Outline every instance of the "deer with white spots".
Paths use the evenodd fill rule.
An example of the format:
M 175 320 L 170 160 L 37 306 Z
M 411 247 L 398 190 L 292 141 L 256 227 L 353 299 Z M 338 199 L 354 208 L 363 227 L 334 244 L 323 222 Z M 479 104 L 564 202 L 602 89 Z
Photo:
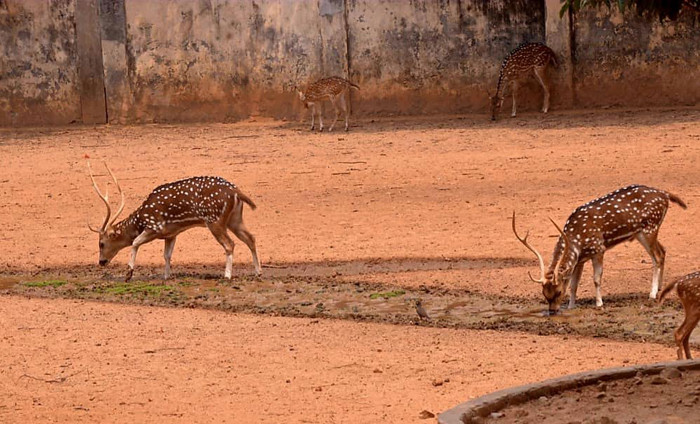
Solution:
M 674 335 L 675 340 L 678 346 L 677 357 L 679 361 L 683 359 L 683 352 L 685 352 L 685 359 L 692 359 L 689 343 L 690 336 L 700 320 L 700 272 L 695 272 L 678 279 L 663 289 L 659 297 L 659 303 L 663 302 L 665 296 L 675 287 L 677 287 L 677 294 L 683 306 L 685 313 L 685 318 L 680 327 L 675 330 Z
M 567 219 L 563 231 L 552 221 L 560 234 L 558 241 L 555 246 L 551 263 L 547 271 L 542 257 L 538 251 L 527 242 L 528 234 L 523 238 L 518 235 L 515 225 L 515 212 L 513 213 L 512 228 L 517 239 L 536 255 L 539 262 L 541 277 L 537 280 L 530 276 L 531 280 L 542 285 L 543 294 L 549 305 L 549 313 L 557 312 L 568 288 L 570 287 L 569 309 L 575 308 L 576 292 L 584 264 L 590 259 L 595 273 L 593 277 L 596 291 L 596 306 L 603 306 L 601 291 L 603 267 L 603 255 L 609 249 L 625 241 L 638 240 L 650 255 L 653 265 L 653 274 L 651 291 L 649 297 L 654 299 L 662 285 L 665 256 L 665 250 L 658 240 L 658 232 L 665 216 L 670 201 L 685 209 L 686 205 L 679 197 L 664 191 L 640 185 L 632 185 L 617 190 L 578 207 Z
M 225 278 L 231 279 L 232 271 L 234 243 L 226 230 L 230 229 L 251 251 L 256 274 L 260 276 L 261 268 L 258 260 L 254 237 L 245 227 L 242 220 L 243 203 L 248 204 L 254 210 L 257 206 L 233 184 L 220 177 L 194 177 L 162 185 L 154 189 L 141 206 L 125 219 L 115 223 L 125 204 L 124 193 L 109 167 L 105 166 L 121 197 L 121 202 L 116 214 L 112 218 L 107 191 L 104 196 L 98 187 L 88 162 L 89 170 L 94 189 L 107 208 L 106 218 L 99 230 L 95 229 L 88 225 L 91 231 L 99 233 L 99 265 L 106 266 L 116 254 L 127 246 L 131 246 L 131 255 L 128 265 L 126 281 L 130 280 L 133 274 L 136 256 L 140 246 L 156 239 L 164 239 L 165 279 L 170 278 L 170 262 L 177 235 L 186 230 L 196 227 L 207 227 L 224 249 L 226 254 Z
M 360 89 L 360 87 L 353 83 L 340 77 L 335 76 L 321 79 L 309 85 L 304 93 L 297 88 L 297 92 L 306 109 L 311 107 L 311 115 L 312 119 L 311 126 L 312 131 L 315 127 L 316 104 L 318 103 L 319 107 L 319 131 L 323 132 L 323 124 L 321 104 L 322 101 L 328 99 L 334 107 L 336 114 L 335 118 L 328 131 L 332 131 L 340 115 L 340 109 L 344 110 L 345 118 L 345 131 L 348 131 L 349 106 L 346 101 L 345 95 L 349 92 L 350 88 Z
M 516 117 L 516 95 L 520 81 L 533 74 L 544 90 L 544 96 L 542 112 L 547 114 L 549 107 L 550 92 L 548 87 L 547 70 L 550 64 L 557 66 L 557 62 L 555 54 L 550 48 L 541 43 L 523 43 L 510 52 L 504 59 L 500 70 L 497 88 L 495 95 L 490 95 L 491 119 L 495 121 L 504 101 L 505 87 L 509 83 L 512 95 L 512 117 Z

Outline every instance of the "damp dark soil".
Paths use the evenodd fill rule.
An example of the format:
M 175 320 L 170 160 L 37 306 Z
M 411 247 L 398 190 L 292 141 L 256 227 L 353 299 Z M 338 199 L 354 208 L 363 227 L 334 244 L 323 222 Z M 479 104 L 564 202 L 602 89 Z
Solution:
M 364 280 L 361 275 L 346 276 L 356 267 L 373 268 L 373 272 L 408 271 L 426 268 L 485 266 L 480 261 L 424 259 L 397 260 L 383 264 L 379 261 L 365 264 L 355 260 L 352 264 L 333 263 L 281 264 L 266 265 L 264 277 L 255 277 L 240 269 L 232 280 L 226 280 L 200 266 L 190 266 L 167 281 L 158 276 L 159 267 L 139 267 L 137 279 L 124 284 L 120 269 L 83 266 L 48 269 L 33 273 L 19 272 L 0 274 L 0 293 L 38 297 L 56 297 L 163 306 L 216 309 L 228 311 L 294 317 L 327 318 L 422 326 L 528 332 L 539 335 L 583 336 L 621 340 L 672 344 L 672 333 L 682 316 L 682 310 L 677 301 L 669 301 L 661 305 L 649 299 L 645 293 L 615 294 L 606 297 L 604 307 L 596 309 L 592 299 L 583 299 L 574 310 L 563 309 L 559 315 L 548 316 L 545 303 L 536 298 L 488 294 L 466 290 L 421 285 L 415 286 L 387 285 Z M 415 303 L 419 299 L 430 318 L 422 320 L 416 312 Z M 690 342 L 696 347 L 700 345 L 696 335 Z

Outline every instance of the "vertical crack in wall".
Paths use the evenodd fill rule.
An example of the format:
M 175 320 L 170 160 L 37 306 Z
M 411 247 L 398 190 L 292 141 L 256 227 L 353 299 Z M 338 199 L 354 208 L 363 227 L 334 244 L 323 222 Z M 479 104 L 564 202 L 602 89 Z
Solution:
M 352 82 L 352 78 L 351 69 L 352 71 L 351 62 L 350 37 L 349 21 L 348 18 L 349 14 L 348 5 L 348 0 L 344 0 L 344 7 L 343 14 L 344 18 L 345 40 L 345 56 L 346 62 L 345 64 L 346 78 Z M 352 113 L 352 100 L 353 94 L 351 88 L 348 92 L 348 101 L 346 106 L 348 109 L 348 113 Z
M 578 105 L 577 91 L 576 86 L 576 79 L 575 75 L 577 62 L 576 57 L 577 52 L 576 35 L 576 17 L 572 7 L 568 8 L 569 28 L 569 33 L 570 63 L 571 69 L 570 76 L 571 80 L 570 82 L 572 101 L 572 106 L 574 107 Z

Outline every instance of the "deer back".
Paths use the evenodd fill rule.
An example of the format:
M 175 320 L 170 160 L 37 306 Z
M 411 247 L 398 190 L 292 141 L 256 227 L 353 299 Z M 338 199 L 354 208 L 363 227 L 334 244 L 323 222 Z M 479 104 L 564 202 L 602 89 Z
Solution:
M 667 192 L 649 187 L 638 185 L 633 185 L 616 190 L 599 198 L 593 200 L 579 207 L 573 212 L 565 223 L 564 230 L 574 247 L 582 257 L 589 257 L 602 252 L 606 249 L 635 237 L 640 233 L 652 235 L 658 232 L 671 200 L 685 207 L 681 200 Z
M 202 225 L 217 221 L 223 216 L 229 214 L 234 207 L 240 193 L 237 187 L 233 184 L 220 177 L 194 177 L 158 186 L 153 191 L 129 219 L 133 219 L 143 228 L 149 228 L 155 231 L 161 231 L 166 225 L 177 224 Z

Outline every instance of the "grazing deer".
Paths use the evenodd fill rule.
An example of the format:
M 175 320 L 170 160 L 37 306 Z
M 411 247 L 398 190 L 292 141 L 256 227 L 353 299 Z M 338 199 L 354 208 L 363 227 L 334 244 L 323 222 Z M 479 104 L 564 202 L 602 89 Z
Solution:
M 542 284 L 543 295 L 549 304 L 549 313 L 556 313 L 570 284 L 569 309 L 575 308 L 577 288 L 585 262 L 591 259 L 594 271 L 593 277 L 596 290 L 596 306 L 602 307 L 601 287 L 603 267 L 603 255 L 609 249 L 625 241 L 638 240 L 650 255 L 653 265 L 653 276 L 650 298 L 655 298 L 662 284 L 665 256 L 665 249 L 657 240 L 659 230 L 671 201 L 685 209 L 686 205 L 680 198 L 670 193 L 641 185 L 632 185 L 617 190 L 578 207 L 567 219 L 563 231 L 552 221 L 559 232 L 560 236 L 554 249 L 552 261 L 546 273 L 544 261 L 538 251 L 527 242 L 527 235 L 523 238 L 518 235 L 515 226 L 515 211 L 513 215 L 512 228 L 518 240 L 538 258 L 542 277 L 536 280 L 528 273 L 533 281 Z
M 323 126 L 321 102 L 328 98 L 335 109 L 336 114 L 335 118 L 328 131 L 331 132 L 340 115 L 340 111 L 338 107 L 338 102 L 345 113 L 345 131 L 348 131 L 349 108 L 344 95 L 349 91 L 351 87 L 359 90 L 360 87 L 349 81 L 336 76 L 321 79 L 309 85 L 305 93 L 298 89 L 297 90 L 300 99 L 304 104 L 305 109 L 311 107 L 311 113 L 312 119 L 311 126 L 311 130 L 314 130 L 315 125 L 314 121 L 316 109 L 316 103 L 319 103 L 319 131 L 323 131 Z
M 541 85 L 544 91 L 544 98 L 542 112 L 547 114 L 549 107 L 550 92 L 548 86 L 546 72 L 550 63 L 557 67 L 556 54 L 548 47 L 541 43 L 523 43 L 517 47 L 506 56 L 501 65 L 496 93 L 492 97 L 489 92 L 491 111 L 491 119 L 495 121 L 504 101 L 505 85 L 510 84 L 513 99 L 512 106 L 512 117 L 516 117 L 516 97 L 519 81 L 533 73 Z
M 659 303 L 663 302 L 665 296 L 675 287 L 677 287 L 677 294 L 683 306 L 685 313 L 685 318 L 680 327 L 675 330 L 674 335 L 675 340 L 678 346 L 677 356 L 679 361 L 683 359 L 683 351 L 687 360 L 692 358 L 689 345 L 690 336 L 700 320 L 700 272 L 695 272 L 678 279 L 663 289 L 659 297 Z
M 138 248 L 142 245 L 156 239 L 164 239 L 165 279 L 170 277 L 170 262 L 177 235 L 190 228 L 206 226 L 225 250 L 226 254 L 225 278 L 231 279 L 232 270 L 234 243 L 227 232 L 228 228 L 251 249 L 256 274 L 260 275 L 261 270 L 257 255 L 254 236 L 247 230 L 242 221 L 243 202 L 247 204 L 254 210 L 257 206 L 233 184 L 219 177 L 194 177 L 162 185 L 154 189 L 145 201 L 130 215 L 122 221 L 115 223 L 125 204 L 124 193 L 109 167 L 105 166 L 121 196 L 121 203 L 116 213 L 112 218 L 107 192 L 103 195 L 99 189 L 88 162 L 88 168 L 94 189 L 107 208 L 107 213 L 103 223 L 98 231 L 88 224 L 90 230 L 99 234 L 99 265 L 106 266 L 118 252 L 127 246 L 131 246 L 131 252 L 126 279 L 127 283 L 132 278 Z

